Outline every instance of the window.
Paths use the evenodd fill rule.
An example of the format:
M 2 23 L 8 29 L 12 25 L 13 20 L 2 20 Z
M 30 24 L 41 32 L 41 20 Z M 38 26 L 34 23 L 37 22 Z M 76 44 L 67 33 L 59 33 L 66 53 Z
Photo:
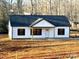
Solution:
M 63 29 L 58 29 L 58 35 L 64 35 L 66 33 L 64 31 L 66 30 Z
M 18 29 L 18 35 L 25 35 L 25 29 Z
M 41 35 L 42 33 L 42 29 L 32 29 L 30 30 L 31 32 L 30 31 L 31 35 Z

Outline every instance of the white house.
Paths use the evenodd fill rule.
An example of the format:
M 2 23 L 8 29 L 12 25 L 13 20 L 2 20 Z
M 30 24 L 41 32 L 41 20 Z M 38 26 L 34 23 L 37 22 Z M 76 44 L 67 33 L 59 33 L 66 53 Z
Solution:
M 69 38 L 70 26 L 70 24 L 67 17 L 63 16 L 58 16 L 44 15 L 10 15 L 9 28 L 9 38 L 13 39 L 16 38 Z

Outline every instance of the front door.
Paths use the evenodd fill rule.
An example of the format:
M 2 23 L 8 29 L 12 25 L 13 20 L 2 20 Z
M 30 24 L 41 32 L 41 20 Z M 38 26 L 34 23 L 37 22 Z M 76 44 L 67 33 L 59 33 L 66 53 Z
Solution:
M 48 38 L 49 38 L 49 29 L 45 29 L 45 37 Z

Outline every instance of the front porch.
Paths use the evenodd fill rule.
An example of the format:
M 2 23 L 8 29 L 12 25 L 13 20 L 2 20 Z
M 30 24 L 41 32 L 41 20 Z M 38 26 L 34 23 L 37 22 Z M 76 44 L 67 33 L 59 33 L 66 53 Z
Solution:
M 30 34 L 31 38 L 35 38 L 39 39 L 40 38 L 44 39 L 51 38 L 55 38 L 55 28 L 47 27 L 49 28 L 45 27 L 46 28 L 41 27 L 37 28 L 39 27 L 32 27 L 30 30 Z

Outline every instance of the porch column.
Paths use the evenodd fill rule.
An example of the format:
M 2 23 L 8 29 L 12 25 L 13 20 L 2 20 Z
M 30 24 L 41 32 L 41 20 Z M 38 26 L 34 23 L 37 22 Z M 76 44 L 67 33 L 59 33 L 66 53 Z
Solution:
M 33 26 L 32 28 L 32 41 L 33 39 Z
M 30 28 L 32 31 L 32 36 L 31 40 L 33 40 L 33 27 L 30 27 Z

